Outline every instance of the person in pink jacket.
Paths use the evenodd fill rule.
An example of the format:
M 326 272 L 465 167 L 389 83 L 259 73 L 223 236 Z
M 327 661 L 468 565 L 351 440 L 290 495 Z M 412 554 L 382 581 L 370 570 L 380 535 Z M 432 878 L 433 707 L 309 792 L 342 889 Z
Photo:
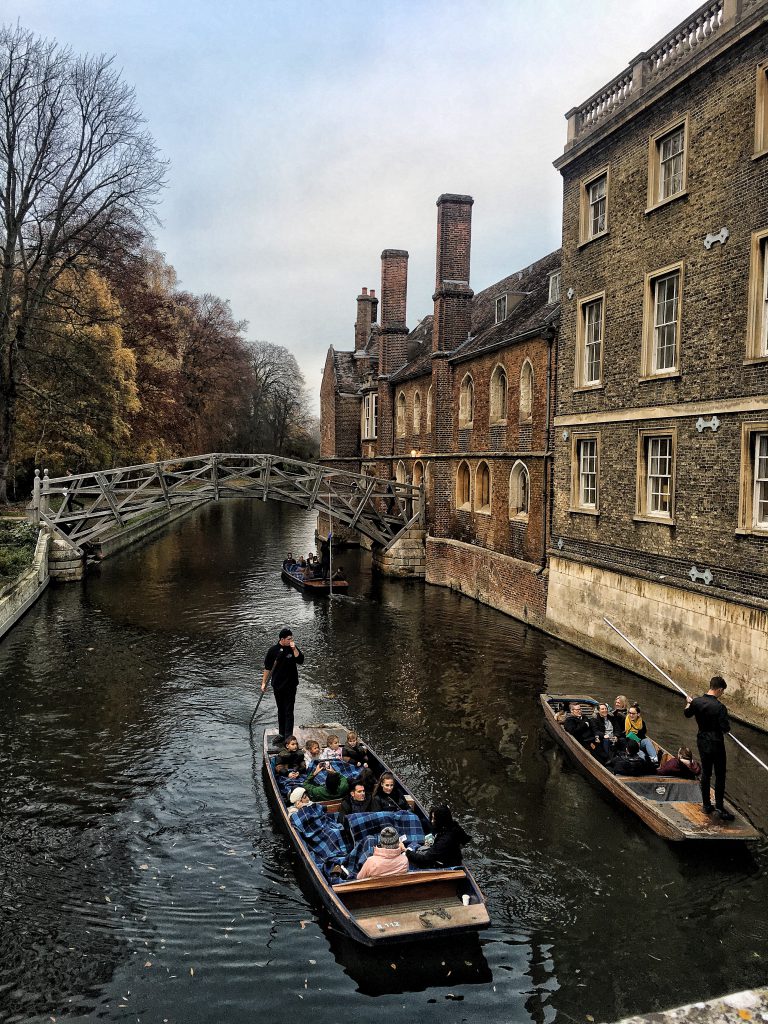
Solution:
M 396 829 L 391 826 L 387 826 L 380 831 L 379 842 L 371 854 L 361 867 L 357 875 L 357 880 L 406 873 L 409 867 L 408 861 Z

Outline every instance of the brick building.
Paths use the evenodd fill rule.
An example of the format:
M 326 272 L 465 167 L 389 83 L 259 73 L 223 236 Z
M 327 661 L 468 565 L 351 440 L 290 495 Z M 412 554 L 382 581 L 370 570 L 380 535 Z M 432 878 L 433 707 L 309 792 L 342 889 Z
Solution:
M 694 689 L 715 672 L 722 672 L 743 700 L 768 708 L 768 2 L 764 0 L 714 0 L 701 8 L 582 105 L 568 113 L 568 144 L 555 165 L 563 176 L 562 314 L 558 346 L 558 389 L 555 425 L 555 490 L 548 612 L 548 628 L 619 662 L 644 668 L 601 620 L 604 614 L 627 632 L 678 681 Z
M 554 345 L 559 307 L 559 251 L 475 294 L 470 287 L 471 220 L 473 200 L 469 196 L 443 195 L 438 199 L 436 274 L 433 312 L 409 332 L 406 322 L 408 252 L 389 248 L 381 254 L 381 311 L 377 322 L 377 299 L 365 289 L 358 298 L 354 352 L 329 349 L 321 389 L 321 459 L 323 463 L 424 485 L 426 499 L 426 580 L 454 587 L 525 620 L 543 625 L 546 606 L 546 554 L 551 502 L 550 420 L 554 409 Z

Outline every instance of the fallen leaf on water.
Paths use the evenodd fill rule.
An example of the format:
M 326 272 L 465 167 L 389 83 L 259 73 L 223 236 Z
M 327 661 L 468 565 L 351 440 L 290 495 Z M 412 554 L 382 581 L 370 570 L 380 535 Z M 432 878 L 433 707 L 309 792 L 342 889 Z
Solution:
M 190 975 L 193 976 L 194 976 L 194 968 L 190 968 Z
M 144 964 L 145 969 L 146 968 L 149 968 L 153 966 L 152 962 L 148 961 Z
M 594 1022 L 595 1018 L 592 1015 L 588 1014 L 586 1016 L 586 1020 L 590 1022 Z
M 316 965 L 317 961 L 314 959 L 310 959 L 309 962 L 312 965 Z
M 391 969 L 396 970 L 397 968 L 396 964 L 392 963 L 390 964 L 391 968 Z
M 147 864 L 142 864 L 138 866 L 140 870 L 148 870 L 149 868 Z
M 738 1010 L 738 1015 L 741 1019 L 746 1020 L 751 1020 L 753 1015 L 749 1010 L 743 1008 Z

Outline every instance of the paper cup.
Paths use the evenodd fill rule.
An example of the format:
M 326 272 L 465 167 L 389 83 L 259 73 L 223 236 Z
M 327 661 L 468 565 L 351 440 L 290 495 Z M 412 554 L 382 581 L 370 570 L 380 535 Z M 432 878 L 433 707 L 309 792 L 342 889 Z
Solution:
M 470 895 L 466 894 L 465 894 L 460 898 L 462 898 L 462 902 L 465 907 L 470 905 Z

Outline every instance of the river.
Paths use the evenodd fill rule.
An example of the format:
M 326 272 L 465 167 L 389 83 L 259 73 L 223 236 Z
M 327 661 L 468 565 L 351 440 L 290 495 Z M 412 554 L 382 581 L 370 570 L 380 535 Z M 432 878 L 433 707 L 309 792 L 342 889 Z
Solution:
M 374 576 L 366 552 L 338 554 L 351 581 L 350 596 L 312 601 L 281 583 L 278 568 L 285 551 L 309 551 L 315 517 L 288 506 L 243 500 L 208 506 L 150 542 L 100 565 L 81 585 L 53 586 L 0 645 L 0 1022 L 101 1021 L 230 1024 L 269 1020 L 462 1022 L 605 1021 L 764 984 L 768 979 L 768 844 L 683 846 L 662 840 L 574 769 L 544 732 L 537 696 L 544 689 L 627 695 L 640 702 L 654 734 L 672 746 L 694 738 L 677 696 L 447 590 Z M 448 801 L 474 841 L 466 855 L 487 897 L 493 925 L 479 937 L 445 946 L 418 945 L 366 953 L 332 930 L 297 879 L 296 867 L 265 799 L 258 756 L 248 731 L 264 651 L 287 623 L 306 652 L 296 720 L 340 721 L 358 729 L 407 781 L 422 802 Z M 731 744 L 728 791 L 766 835 L 768 828 L 768 775 Z M 768 761 L 768 737 L 739 724 L 739 737 Z

